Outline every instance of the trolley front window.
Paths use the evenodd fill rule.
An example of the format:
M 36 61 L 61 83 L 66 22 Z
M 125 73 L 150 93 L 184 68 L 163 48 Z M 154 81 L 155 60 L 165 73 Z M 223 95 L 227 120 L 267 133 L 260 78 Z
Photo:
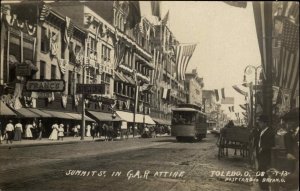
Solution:
M 186 111 L 173 111 L 172 122 L 173 125 L 185 124 L 190 125 L 190 124 L 194 124 L 196 120 L 196 112 Z

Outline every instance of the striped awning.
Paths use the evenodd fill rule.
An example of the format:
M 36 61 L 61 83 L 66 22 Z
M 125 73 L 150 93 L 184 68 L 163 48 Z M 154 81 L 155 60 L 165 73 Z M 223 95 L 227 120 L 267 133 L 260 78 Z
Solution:
M 51 115 L 38 109 L 34 108 L 26 108 L 32 112 L 37 114 L 44 118 L 46 118 L 53 117 Z

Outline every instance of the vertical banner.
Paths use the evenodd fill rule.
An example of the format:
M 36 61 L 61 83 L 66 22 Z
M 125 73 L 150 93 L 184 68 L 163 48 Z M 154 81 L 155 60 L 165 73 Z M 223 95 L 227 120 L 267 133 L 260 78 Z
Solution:
M 277 100 L 279 91 L 279 87 L 275 86 L 271 87 L 273 88 L 273 96 L 272 103 L 275 104 L 277 103 Z

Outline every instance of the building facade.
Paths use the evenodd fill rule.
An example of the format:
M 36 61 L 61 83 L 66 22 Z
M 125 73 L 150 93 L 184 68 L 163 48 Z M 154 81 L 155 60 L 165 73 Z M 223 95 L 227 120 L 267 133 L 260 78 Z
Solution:
M 202 90 L 204 86 L 203 79 L 198 76 L 197 71 L 196 69 L 193 69 L 191 73 L 187 73 L 185 74 L 186 76 L 185 85 L 187 89 L 188 93 L 187 99 L 187 103 L 194 104 L 200 106 L 202 106 L 203 103 L 202 98 Z
M 160 24 L 154 24 L 130 9 L 139 2 L 116 1 L 104 1 L 92 2 L 72 2 L 72 4 L 64 2 L 45 3 L 26 3 L 5 5 L 6 9 L 1 9 L 1 53 L 1 61 L 0 84 L 4 90 L 1 99 L 25 118 L 47 118 L 50 122 L 53 117 L 59 120 L 68 119 L 71 125 L 80 124 L 81 118 L 82 106 L 85 106 L 86 116 L 87 121 L 95 121 L 99 122 L 114 121 L 123 127 L 146 124 L 154 125 L 156 123 L 163 125 L 170 125 L 171 109 L 181 103 L 185 103 L 187 94 L 183 81 L 178 79 L 173 46 L 179 43 L 166 25 Z M 48 81 L 59 80 L 64 81 L 65 89 L 59 92 L 40 92 L 26 91 L 26 80 Z M 90 94 L 83 97 L 76 89 L 79 84 L 105 84 L 104 94 Z M 30 66 L 30 71 L 19 76 L 19 63 Z M 117 114 L 117 118 L 112 117 L 113 112 Z

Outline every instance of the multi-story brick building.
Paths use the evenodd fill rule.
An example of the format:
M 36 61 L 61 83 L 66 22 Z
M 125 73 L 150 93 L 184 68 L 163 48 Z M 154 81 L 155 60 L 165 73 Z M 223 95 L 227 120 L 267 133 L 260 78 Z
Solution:
M 1 9 L 1 26 L 1 60 L 0 85 L 8 86 L 2 99 L 8 103 L 21 115 L 26 118 L 43 118 L 51 123 L 53 118 L 60 120 L 67 119 L 70 125 L 80 124 L 83 100 L 88 115 L 86 117 L 87 121 L 121 121 L 121 126 L 133 126 L 133 122 L 140 124 L 155 124 L 152 118 L 159 124 L 170 125 L 171 109 L 179 103 L 185 103 L 187 94 L 184 88 L 184 81 L 177 79 L 177 67 L 172 46 L 179 44 L 168 27 L 164 25 L 155 25 L 135 11 L 132 7 L 138 8 L 137 2 L 105 1 L 90 2 L 56 2 L 44 4 L 40 3 L 25 3 L 6 5 L 7 9 Z M 43 80 L 63 80 L 66 88 L 61 92 L 32 92 L 22 89 L 27 79 Z M 77 84 L 101 84 L 106 83 L 105 93 L 88 95 L 84 100 L 76 91 Z M 30 67 L 30 73 L 26 76 L 15 77 L 17 63 L 27 63 Z M 111 117 L 115 110 L 117 118 Z M 16 20 L 14 15 L 18 15 Z M 16 100 L 21 100 L 18 104 Z

